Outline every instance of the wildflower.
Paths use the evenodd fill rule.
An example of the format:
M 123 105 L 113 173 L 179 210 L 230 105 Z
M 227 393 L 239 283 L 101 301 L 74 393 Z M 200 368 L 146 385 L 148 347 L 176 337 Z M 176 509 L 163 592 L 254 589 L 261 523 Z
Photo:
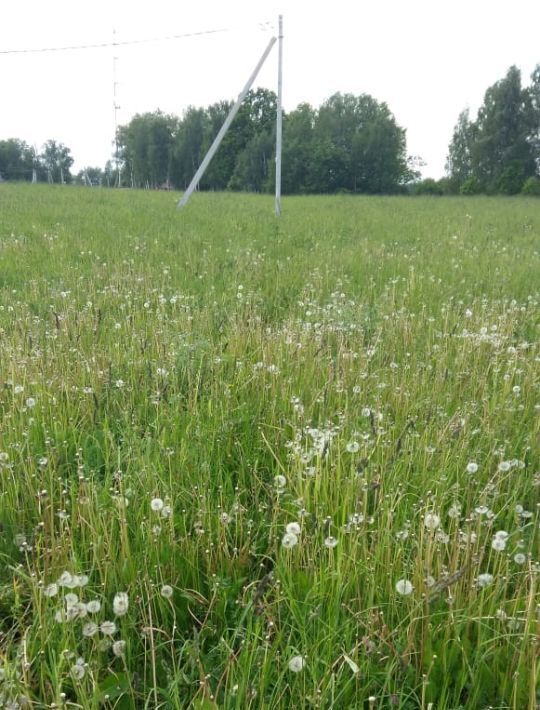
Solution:
M 298 535 L 300 534 L 301 530 L 300 524 L 296 522 L 292 522 L 287 524 L 286 528 L 286 532 L 291 534 Z
M 44 588 L 44 592 L 45 596 L 50 597 L 55 597 L 58 592 L 58 585 L 55 583 L 51 583 Z
M 509 537 L 509 533 L 508 532 L 503 530 L 500 530 L 495 533 L 495 538 L 504 540 L 506 543 L 506 541 Z
M 498 537 L 495 537 L 492 542 L 491 547 L 496 551 L 502 551 L 505 549 L 506 545 L 506 540 L 502 538 Z
M 113 610 L 116 616 L 122 616 L 126 614 L 128 610 L 129 601 L 128 600 L 128 596 L 126 592 L 120 592 L 115 595 L 113 602 Z
M 425 515 L 424 522 L 425 527 L 430 530 L 435 530 L 439 527 L 440 523 L 440 517 L 433 513 L 429 513 Z
M 467 473 L 472 474 L 476 473 L 478 470 L 478 464 L 474 462 L 469 462 L 467 465 L 466 469 Z
M 449 508 L 448 512 L 448 516 L 451 518 L 455 519 L 460 517 L 461 513 L 461 507 L 459 504 L 455 503 Z
M 98 629 L 98 625 L 96 623 L 92 622 L 88 622 L 84 624 L 82 628 L 82 632 L 83 636 L 89 638 L 93 636 L 97 633 Z
M 371 409 L 368 407 L 364 407 L 361 411 L 361 416 L 367 418 L 371 416 Z
M 284 488 L 287 482 L 287 481 L 286 477 L 280 474 L 279 474 L 274 477 L 274 484 L 276 488 Z
M 355 453 L 359 451 L 360 447 L 359 443 L 355 441 L 350 441 L 346 446 L 346 448 L 347 452 L 351 453 Z
M 508 461 L 501 461 L 498 466 L 498 470 L 501 472 L 506 472 L 510 470 L 511 466 L 510 462 Z
M 162 508 L 161 513 L 161 517 L 165 518 L 167 519 L 171 517 L 172 513 L 172 508 L 170 505 L 166 505 Z
M 291 672 L 297 673 L 303 670 L 305 664 L 305 660 L 302 656 L 298 655 L 293 657 L 289 660 L 288 667 Z
M 477 578 L 477 584 L 480 588 L 484 588 L 488 586 L 492 583 L 494 578 L 492 574 L 488 573 L 481 573 Z
M 68 608 L 75 606 L 78 602 L 78 596 L 74 593 L 69 593 L 65 595 L 64 599 L 66 604 L 66 608 L 70 609 Z
M 35 398 L 29 397 L 28 396 L 25 403 L 27 408 L 30 409 L 34 408 L 36 404 L 36 402 Z
M 325 545 L 328 549 L 332 549 L 336 547 L 338 543 L 338 541 L 335 537 L 331 536 L 330 536 L 325 539 L 324 543 Z
M 162 511 L 164 507 L 164 503 L 162 499 L 160 498 L 153 498 L 150 503 L 151 510 L 155 512 L 160 512 Z
M 68 587 L 68 589 L 73 582 L 73 576 L 70 572 L 64 571 L 58 580 L 58 585 L 62 587 Z
M 118 640 L 113 643 L 112 648 L 113 654 L 117 657 L 121 657 L 124 655 L 126 646 L 126 641 L 122 640 Z
M 282 546 L 286 548 L 287 549 L 289 549 L 295 546 L 298 542 L 298 538 L 296 534 L 292 533 L 287 533 L 283 536 L 282 541 Z
M 84 677 L 85 673 L 85 663 L 83 658 L 78 658 L 74 666 L 72 666 L 71 671 L 72 677 L 76 680 L 80 680 Z
M 410 595 L 413 591 L 414 587 L 410 581 L 405 579 L 401 579 L 396 583 L 395 588 L 397 592 L 401 595 L 406 596 Z
M 103 635 L 108 636 L 112 636 L 116 632 L 117 628 L 115 623 L 111 621 L 103 621 L 100 626 L 100 630 Z
M 169 585 L 163 585 L 160 592 L 162 597 L 166 599 L 170 599 L 173 595 L 173 588 Z
M 21 385 L 15 385 L 13 390 L 14 392 L 14 394 L 20 394 L 24 391 L 24 387 Z
M 123 388 L 125 384 L 125 382 L 121 379 L 117 379 L 115 382 L 115 386 L 119 389 Z
M 525 563 L 526 561 L 526 555 L 522 553 L 516 553 L 513 558 L 515 563 L 521 565 Z
M 91 614 L 94 614 L 99 612 L 101 608 L 101 604 L 99 600 L 91 600 L 86 604 L 87 612 Z

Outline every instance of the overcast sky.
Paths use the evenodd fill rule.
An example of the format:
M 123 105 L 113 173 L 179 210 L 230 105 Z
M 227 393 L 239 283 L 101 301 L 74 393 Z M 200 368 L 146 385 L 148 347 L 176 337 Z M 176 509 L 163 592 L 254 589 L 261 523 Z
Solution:
M 388 104 L 399 124 L 407 129 L 407 151 L 425 159 L 424 176 L 442 177 L 451 132 L 460 111 L 467 106 L 475 113 L 488 86 L 503 77 L 510 64 L 520 67 L 525 84 L 540 58 L 540 0 L 455 0 L 451 2 L 431 0 L 381 0 L 374 2 L 335 0 L 330 3 L 302 0 L 201 0 L 194 2 L 163 0 L 94 0 L 84 3 L 77 0 L 2 0 L 0 7 L 0 53 L 8 50 L 112 42 L 115 30 L 118 42 L 231 27 L 230 32 L 126 47 L 33 54 L 0 54 L 0 139 L 17 137 L 39 147 L 51 137 L 70 146 L 77 170 L 86 165 L 102 166 L 111 155 L 114 134 L 113 55 L 118 57 L 116 64 L 118 124 L 127 123 L 135 113 L 159 109 L 180 115 L 188 105 L 202 106 L 237 96 L 272 35 L 258 25 L 270 20 L 276 26 L 279 12 L 284 15 L 284 108 L 289 111 L 304 100 L 316 106 L 335 92 L 367 93 Z M 277 52 L 274 48 L 256 84 L 276 90 Z

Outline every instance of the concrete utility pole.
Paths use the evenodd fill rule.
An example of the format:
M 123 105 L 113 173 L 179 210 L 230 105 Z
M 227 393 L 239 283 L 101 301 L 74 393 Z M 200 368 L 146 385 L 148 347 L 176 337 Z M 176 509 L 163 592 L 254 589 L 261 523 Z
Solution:
M 185 192 L 177 205 L 178 209 L 183 208 L 189 200 L 191 195 L 198 185 L 207 168 L 238 111 L 244 99 L 253 83 L 276 41 L 276 37 L 272 37 L 262 56 L 235 103 L 208 151 L 206 155 Z
M 275 212 L 277 216 L 281 216 L 281 194 L 282 140 L 282 74 L 283 52 L 283 18 L 281 14 L 279 17 L 279 30 L 278 35 L 279 39 L 278 50 L 278 82 L 277 105 L 276 134 L 276 172 L 275 195 Z

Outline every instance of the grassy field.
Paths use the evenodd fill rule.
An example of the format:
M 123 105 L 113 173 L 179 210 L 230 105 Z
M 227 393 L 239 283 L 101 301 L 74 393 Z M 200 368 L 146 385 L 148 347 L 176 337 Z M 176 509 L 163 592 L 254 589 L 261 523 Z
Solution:
M 311 197 L 285 199 L 282 220 L 274 218 L 272 198 L 200 193 L 182 213 L 175 210 L 176 194 L 4 185 L 0 186 L 0 707 L 257 709 L 455 708 L 536 708 L 539 671 L 538 529 L 540 478 L 540 201 L 534 199 Z

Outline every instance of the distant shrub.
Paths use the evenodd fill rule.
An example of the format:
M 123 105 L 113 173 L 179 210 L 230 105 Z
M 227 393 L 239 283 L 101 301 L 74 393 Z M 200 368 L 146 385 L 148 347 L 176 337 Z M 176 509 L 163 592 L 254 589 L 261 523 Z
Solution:
M 462 183 L 459 191 L 461 195 L 477 195 L 480 191 L 480 183 L 476 177 L 470 177 Z
M 434 195 L 439 196 L 444 194 L 444 190 L 439 181 L 437 181 L 431 178 L 427 178 L 419 182 L 415 183 L 411 186 L 411 194 L 416 195 Z
M 529 196 L 536 196 L 540 197 L 540 179 L 536 177 L 532 176 L 527 179 L 524 183 L 521 189 L 521 194 Z
M 496 186 L 496 191 L 508 195 L 513 195 L 517 194 L 521 191 L 524 180 L 523 167 L 517 163 L 513 163 L 504 168 L 497 181 Z

